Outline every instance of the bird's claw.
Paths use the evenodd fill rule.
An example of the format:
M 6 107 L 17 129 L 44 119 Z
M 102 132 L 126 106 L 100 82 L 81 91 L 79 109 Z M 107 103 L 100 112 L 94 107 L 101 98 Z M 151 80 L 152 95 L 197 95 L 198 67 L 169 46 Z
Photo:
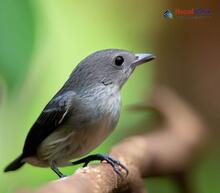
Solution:
M 79 164 L 84 163 L 83 167 L 86 167 L 90 161 L 96 160 L 105 161 L 110 164 L 116 173 L 121 177 L 123 176 L 121 172 L 119 167 L 120 167 L 125 170 L 126 174 L 126 176 L 127 176 L 129 172 L 128 170 L 120 161 L 113 158 L 107 154 L 96 154 L 94 155 L 90 155 L 86 157 L 81 159 L 71 163 L 73 164 L 71 165 L 75 165 Z
M 126 176 L 127 176 L 129 172 L 127 168 L 118 160 L 115 159 L 108 155 L 104 155 L 105 159 L 102 160 L 104 160 L 111 165 L 116 173 L 121 177 L 123 176 L 119 168 L 120 167 L 125 170 L 126 174 Z

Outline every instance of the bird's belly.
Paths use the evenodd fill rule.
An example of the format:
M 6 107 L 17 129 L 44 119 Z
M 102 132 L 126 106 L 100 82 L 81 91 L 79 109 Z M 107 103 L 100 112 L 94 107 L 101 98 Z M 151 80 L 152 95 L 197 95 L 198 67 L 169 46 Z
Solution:
M 38 164 L 33 163 L 31 164 L 40 166 L 49 165 L 52 160 L 56 162 L 59 167 L 63 165 L 70 160 L 80 157 L 86 154 L 92 150 L 100 144 L 113 130 L 116 125 L 117 121 L 114 121 L 108 117 L 104 117 L 101 121 L 88 127 L 81 128 L 79 129 L 75 128 L 71 128 L 71 124 L 68 125 L 68 128 L 60 128 L 55 132 L 45 139 L 39 147 L 37 153 Z
M 114 127 L 108 127 L 105 123 L 101 123 L 99 126 L 87 129 L 83 129 L 84 131 L 79 134 L 75 136 L 73 134 L 72 142 L 74 146 L 76 140 L 79 140 L 77 141 L 78 147 L 72 153 L 71 159 L 75 158 L 80 157 L 86 154 L 97 147 L 100 144 L 104 141 L 109 134 L 113 131 Z

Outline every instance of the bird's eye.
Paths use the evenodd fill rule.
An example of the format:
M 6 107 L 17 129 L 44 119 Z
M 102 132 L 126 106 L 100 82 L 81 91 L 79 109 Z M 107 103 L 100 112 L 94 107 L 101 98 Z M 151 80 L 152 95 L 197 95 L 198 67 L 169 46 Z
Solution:
M 124 60 L 125 59 L 121 56 L 117 56 L 115 59 L 115 65 L 117 66 L 121 66 L 123 64 Z

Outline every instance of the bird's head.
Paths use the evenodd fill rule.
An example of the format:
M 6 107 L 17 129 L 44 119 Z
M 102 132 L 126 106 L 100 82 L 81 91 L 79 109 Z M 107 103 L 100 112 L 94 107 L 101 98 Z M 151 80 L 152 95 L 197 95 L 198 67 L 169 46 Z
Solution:
M 141 64 L 145 63 L 154 59 L 156 57 L 151 54 L 144 53 L 142 54 L 135 54 L 131 52 L 125 50 L 113 49 L 104 50 L 98 51 L 90 55 L 80 62 L 76 68 L 71 75 L 76 78 L 78 82 L 84 82 L 84 84 L 92 86 L 92 85 L 103 84 L 104 86 L 113 85 L 120 89 L 122 86 L 130 76 L 136 67 Z

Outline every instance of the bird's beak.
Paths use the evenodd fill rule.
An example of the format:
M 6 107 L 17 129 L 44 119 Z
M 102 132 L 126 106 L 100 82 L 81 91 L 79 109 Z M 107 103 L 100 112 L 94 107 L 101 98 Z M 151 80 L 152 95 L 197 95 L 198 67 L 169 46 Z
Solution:
M 142 64 L 150 61 L 156 58 L 154 55 L 148 53 L 145 53 L 141 54 L 135 54 L 136 58 L 134 62 L 131 64 L 135 67 Z

